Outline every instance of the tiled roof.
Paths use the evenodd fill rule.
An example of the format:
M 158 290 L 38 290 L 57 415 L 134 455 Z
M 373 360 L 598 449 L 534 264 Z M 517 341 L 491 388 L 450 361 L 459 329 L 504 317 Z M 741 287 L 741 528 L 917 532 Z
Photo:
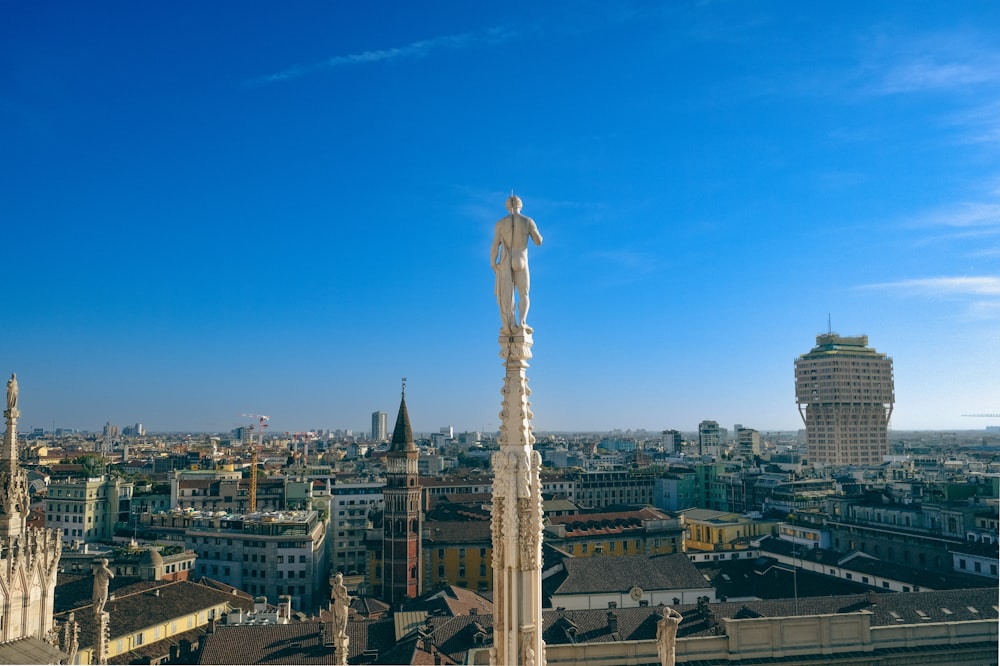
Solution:
M 437 544 L 466 543 L 484 543 L 491 544 L 491 530 L 489 521 L 469 520 L 471 521 L 443 521 L 425 522 L 424 526 L 426 533 L 426 541 Z
M 651 507 L 645 507 L 641 509 L 594 513 L 583 513 L 561 516 L 551 516 L 547 519 L 552 525 L 562 524 L 569 525 L 592 523 L 597 524 L 604 523 L 613 524 L 617 522 L 621 522 L 641 524 L 642 520 L 666 520 L 672 518 L 670 514 Z
M 684 553 L 677 553 L 672 555 L 652 556 L 637 555 L 633 556 L 574 558 L 567 558 L 562 561 L 566 572 L 566 579 L 554 590 L 552 594 L 585 594 L 589 593 L 626 592 L 636 586 L 648 591 L 707 588 L 709 584 Z
M 218 626 L 215 633 L 205 637 L 199 657 L 199 664 L 334 664 L 334 649 L 323 644 L 319 622 L 298 623 L 261 625 Z
M 182 640 L 190 641 L 192 648 L 192 653 L 196 649 L 202 639 L 207 633 L 207 625 L 193 629 L 189 630 L 162 640 L 145 644 L 127 652 L 108 659 L 108 663 L 114 665 L 125 665 L 137 663 L 150 663 L 170 657 L 171 646 L 179 645 Z
M 493 611 L 493 605 L 490 600 L 475 592 L 455 585 L 446 585 L 422 595 L 420 599 L 414 600 L 405 604 L 405 611 L 422 611 L 430 615 L 439 615 L 452 616 L 476 614 L 476 616 L 491 615 Z
M 0 664 L 52 664 L 65 663 L 68 655 L 40 640 L 33 637 L 25 637 L 0 644 Z
M 104 609 L 110 614 L 110 634 L 113 639 L 184 617 L 196 611 L 224 603 L 231 604 L 235 596 L 189 581 L 150 581 L 127 586 L 116 591 L 114 600 L 109 600 Z M 96 623 L 91 604 L 76 609 L 74 616 L 80 627 L 79 644 L 82 648 L 92 647 L 95 643 Z M 58 620 L 65 620 L 69 612 L 55 614 Z
M 710 604 L 714 619 L 871 612 L 872 626 L 884 626 L 998 618 L 998 591 L 994 588 L 938 592 L 842 595 L 838 596 Z M 469 650 L 492 645 L 493 638 L 493 613 L 454 616 L 430 615 L 416 636 L 396 644 L 392 619 L 350 621 L 348 628 L 350 643 L 349 661 L 353 664 L 430 664 L 435 650 L 458 663 L 464 663 Z M 311 621 L 284 625 L 249 625 L 219 628 L 205 638 L 199 664 L 330 664 L 333 659 L 333 646 L 323 645 L 322 622 Z M 654 639 L 662 606 L 637 608 L 549 611 L 543 612 L 543 637 L 548 644 Z M 682 637 L 712 635 L 712 629 L 695 604 L 676 607 L 684 617 L 678 633 Z M 460 597 L 469 592 L 456 588 L 447 593 Z

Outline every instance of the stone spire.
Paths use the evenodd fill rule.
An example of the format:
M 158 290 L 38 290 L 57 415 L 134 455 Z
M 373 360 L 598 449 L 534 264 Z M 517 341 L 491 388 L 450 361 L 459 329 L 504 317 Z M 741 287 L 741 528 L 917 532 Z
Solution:
M 20 413 L 17 407 L 18 401 L 18 388 L 16 376 L 13 372 L 7 384 L 7 408 L 4 412 L 6 430 L 4 434 L 2 451 L 0 451 L 0 536 L 16 537 L 24 533 L 27 528 L 26 522 L 29 511 L 30 499 L 26 472 L 19 466 L 16 426 Z
M 32 636 L 43 639 L 52 635 L 54 627 L 54 591 L 62 544 L 59 530 L 27 527 L 30 498 L 27 475 L 24 469 L 19 466 L 16 427 L 20 413 L 18 409 L 18 389 L 16 376 L 12 374 L 7 386 L 6 430 L 0 455 L 0 590 L 7 592 L 0 607 L 3 620 L 0 624 L 0 642 Z
M 401 401 L 391 440 L 390 451 L 417 451 L 413 436 L 412 430 L 405 401 L 405 385 L 406 379 L 403 378 Z
M 16 423 L 20 413 L 17 407 L 19 391 L 15 372 L 7 384 L 7 407 L 3 413 L 6 423 L 6 429 L 3 440 L 2 450 L 0 450 L 0 472 L 12 472 L 18 468 L 18 459 Z
M 526 373 L 533 343 L 532 330 L 524 322 L 527 309 L 527 240 L 530 236 L 540 245 L 541 239 L 532 221 L 530 227 L 509 229 L 498 222 L 491 259 L 497 274 L 497 295 L 502 315 L 499 342 L 505 367 L 498 452 L 493 455 L 493 504 L 491 524 L 493 551 L 494 597 L 494 644 L 490 659 L 491 666 L 545 666 L 545 657 L 542 636 L 542 602 L 541 587 L 543 518 L 540 479 L 541 457 L 533 448 L 530 395 Z M 503 263 L 503 252 L 498 253 L 502 262 L 497 265 L 498 245 L 519 255 L 523 251 L 523 262 L 518 262 L 524 272 L 520 325 L 514 324 L 512 318 L 512 290 L 503 288 L 510 267 Z M 511 281 L 517 284 L 520 277 L 515 273 Z

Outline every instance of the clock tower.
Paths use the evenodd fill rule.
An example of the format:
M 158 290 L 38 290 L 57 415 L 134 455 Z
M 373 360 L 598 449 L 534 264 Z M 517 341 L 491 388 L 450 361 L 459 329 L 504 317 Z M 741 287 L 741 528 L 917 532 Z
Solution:
M 409 598 L 414 598 L 422 592 L 422 553 L 421 544 L 423 517 L 421 506 L 422 489 L 419 484 L 418 465 L 418 451 L 414 441 L 405 401 L 405 381 L 404 377 L 401 402 L 391 441 L 390 449 L 386 457 L 386 485 L 383 491 L 384 508 L 383 527 L 383 600 L 394 607 Z

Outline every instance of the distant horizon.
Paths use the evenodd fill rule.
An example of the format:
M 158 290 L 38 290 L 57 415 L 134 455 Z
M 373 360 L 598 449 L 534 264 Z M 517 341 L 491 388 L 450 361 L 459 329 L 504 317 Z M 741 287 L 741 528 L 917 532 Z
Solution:
M 894 361 L 895 399 L 892 423 L 907 430 L 971 428 L 967 413 L 1000 413 L 1000 22 L 996 2 L 898 3 L 569 2 L 450 3 L 302 2 L 255 6 L 224 0 L 178 9 L 168 3 L 123 3 L 112 8 L 59 0 L 7 3 L 0 27 L 0 217 L 4 222 L 4 315 L 0 320 L 0 377 L 18 372 L 23 425 L 142 423 L 154 431 L 225 432 L 244 424 L 241 413 L 268 413 L 275 431 L 293 431 L 305 424 L 363 424 L 377 408 L 394 417 L 404 375 L 411 421 L 421 429 L 498 430 L 504 370 L 498 354 L 500 316 L 489 258 L 494 228 L 513 189 L 545 241 L 529 249 L 534 346 L 528 376 L 537 431 L 613 431 L 634 423 L 689 431 L 703 420 L 798 430 L 793 364 L 825 330 L 860 336 Z
M 599 431 L 591 430 L 568 430 L 546 431 L 532 430 L 537 437 L 556 435 L 568 435 L 572 436 L 622 434 L 628 432 L 655 435 L 664 431 L 639 428 L 627 428 L 629 429 Z M 971 434 L 983 433 L 1000 434 L 1000 423 L 981 428 L 955 429 L 901 429 L 889 428 L 889 433 L 911 434 L 932 433 Z M 231 434 L 231 431 L 206 431 L 184 430 L 153 431 L 145 430 L 143 436 L 166 435 L 210 435 Z M 763 435 L 797 435 L 804 431 L 804 427 L 796 430 L 778 429 L 755 429 Z M 90 430 L 69 427 L 59 428 L 74 432 L 62 434 L 95 435 L 103 436 L 102 429 Z M 292 437 L 298 433 L 316 431 L 278 431 L 266 433 L 265 437 L 281 438 L 285 436 Z M 437 430 L 413 430 L 415 439 L 425 439 L 435 434 L 439 434 Z M 326 431 L 352 430 L 352 437 L 368 436 L 368 431 L 359 431 L 347 428 L 322 428 Z M 455 438 L 467 432 L 478 432 L 482 434 L 495 435 L 496 431 L 486 432 L 474 430 L 455 430 Z M 18 437 L 33 436 L 32 428 L 25 429 L 19 424 Z M 685 435 L 697 435 L 697 429 L 674 429 Z M 54 435 L 53 431 L 45 431 L 44 435 Z M 731 427 L 727 429 L 732 437 L 733 431 Z

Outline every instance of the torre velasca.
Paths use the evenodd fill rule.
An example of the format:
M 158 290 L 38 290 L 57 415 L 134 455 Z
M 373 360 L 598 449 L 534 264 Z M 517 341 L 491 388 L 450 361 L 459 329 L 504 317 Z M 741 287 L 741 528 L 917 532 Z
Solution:
M 808 458 L 811 463 L 864 466 L 880 464 L 888 453 L 888 424 L 894 404 L 894 388 L 892 359 L 868 346 L 868 336 L 845 337 L 832 332 L 816 336 L 816 347 L 795 361 L 796 398 L 800 414 L 806 427 Z

